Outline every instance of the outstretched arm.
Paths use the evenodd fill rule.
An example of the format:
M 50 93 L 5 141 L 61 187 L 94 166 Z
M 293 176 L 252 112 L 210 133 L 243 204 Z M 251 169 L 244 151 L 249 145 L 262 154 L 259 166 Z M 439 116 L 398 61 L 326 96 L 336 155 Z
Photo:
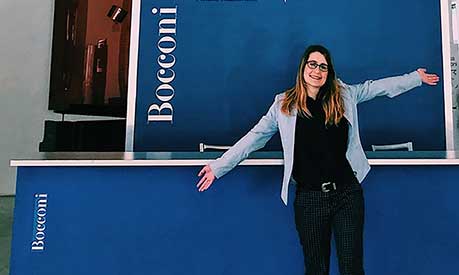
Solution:
M 377 80 L 368 80 L 361 84 L 353 85 L 348 85 L 351 95 L 355 97 L 357 103 L 365 102 L 379 96 L 383 96 L 394 97 L 421 85 L 425 83 L 429 85 L 436 85 L 440 78 L 435 74 L 426 73 L 426 69 L 420 68 L 410 73 L 399 76 L 385 78 Z
M 222 176 L 227 173 L 243 160 L 252 152 L 264 147 L 271 137 L 278 131 L 277 116 L 277 110 L 280 109 L 278 105 L 279 101 L 277 97 L 268 111 L 252 129 L 220 157 L 202 168 L 198 175 L 202 177 L 197 185 L 199 191 L 203 191 L 210 187 L 214 180 Z

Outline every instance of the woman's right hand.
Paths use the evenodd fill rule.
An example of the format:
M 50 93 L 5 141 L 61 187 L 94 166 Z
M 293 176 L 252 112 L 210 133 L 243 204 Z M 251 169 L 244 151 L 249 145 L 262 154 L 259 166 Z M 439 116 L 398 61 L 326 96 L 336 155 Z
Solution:
M 199 171 L 198 177 L 203 176 L 200 180 L 197 185 L 199 193 L 200 192 L 202 192 L 208 189 L 215 179 L 216 178 L 209 165 L 205 165 L 200 172 Z

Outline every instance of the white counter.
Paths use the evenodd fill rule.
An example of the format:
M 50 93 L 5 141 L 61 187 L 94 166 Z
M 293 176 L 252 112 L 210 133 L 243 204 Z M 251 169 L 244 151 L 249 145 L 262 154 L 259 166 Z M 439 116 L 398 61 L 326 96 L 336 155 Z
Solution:
M 26 157 L 15 159 L 10 161 L 10 165 L 14 167 L 25 166 L 202 166 L 222 155 L 222 152 L 205 152 L 203 153 L 195 152 L 90 152 L 55 152 L 51 153 L 40 153 L 32 154 Z M 459 165 L 459 151 L 415 151 L 411 152 L 403 151 L 380 151 L 376 152 L 366 152 L 370 165 Z M 240 165 L 251 165 L 264 166 L 283 165 L 282 152 L 253 152 L 249 158 L 243 161 Z

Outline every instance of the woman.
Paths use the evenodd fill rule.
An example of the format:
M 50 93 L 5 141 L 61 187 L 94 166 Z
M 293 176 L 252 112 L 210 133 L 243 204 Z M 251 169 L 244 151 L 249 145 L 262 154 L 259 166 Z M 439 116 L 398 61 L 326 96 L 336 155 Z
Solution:
M 215 180 L 228 172 L 252 152 L 263 147 L 270 138 L 279 130 L 284 154 L 284 174 L 281 197 L 287 205 L 288 184 L 292 180 L 297 183 L 296 195 L 294 203 L 295 219 L 296 226 L 303 249 L 306 274 L 328 274 L 329 268 L 331 233 L 335 238 L 340 274 L 363 274 L 363 241 L 364 206 L 363 193 L 360 185 L 370 169 L 369 165 L 360 142 L 357 113 L 357 104 L 382 95 L 393 97 L 425 83 L 431 85 L 436 85 L 440 78 L 434 74 L 427 74 L 424 68 L 402 76 L 392 77 L 374 81 L 368 81 L 358 85 L 349 85 L 337 80 L 329 51 L 322 46 L 314 45 L 307 48 L 300 62 L 294 87 L 276 96 L 273 104 L 269 110 L 253 128 L 221 157 L 205 166 L 197 175 L 202 177 L 197 185 L 199 191 L 206 191 Z

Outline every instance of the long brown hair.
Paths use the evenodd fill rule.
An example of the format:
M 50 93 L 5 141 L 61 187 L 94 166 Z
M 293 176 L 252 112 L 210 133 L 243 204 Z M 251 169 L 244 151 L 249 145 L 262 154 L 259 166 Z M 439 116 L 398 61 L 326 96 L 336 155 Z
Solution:
M 336 78 L 335 72 L 330 53 L 326 48 L 320 45 L 312 45 L 306 49 L 301 59 L 298 69 L 295 86 L 287 90 L 281 105 L 281 111 L 287 115 L 291 115 L 294 108 L 298 110 L 299 114 L 305 117 L 310 117 L 312 116 L 306 105 L 307 95 L 306 83 L 303 76 L 305 67 L 309 57 L 312 52 L 319 52 L 324 56 L 328 64 L 328 74 L 325 84 L 319 89 L 318 98 L 320 98 L 325 114 L 325 125 L 338 125 L 344 114 L 344 104 L 341 95 L 341 90 Z

